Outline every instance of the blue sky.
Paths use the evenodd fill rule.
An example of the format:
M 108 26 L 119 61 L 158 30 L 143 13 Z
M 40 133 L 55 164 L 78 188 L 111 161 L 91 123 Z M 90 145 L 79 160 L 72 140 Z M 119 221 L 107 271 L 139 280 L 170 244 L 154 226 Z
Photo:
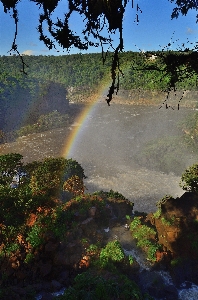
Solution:
M 188 40 L 193 43 L 198 43 L 198 24 L 196 24 L 196 11 L 190 11 L 187 16 L 181 16 L 177 19 L 171 21 L 171 13 L 174 5 L 167 0 L 134 0 L 134 8 L 138 4 L 143 12 L 139 14 L 139 23 L 134 22 L 136 18 L 136 9 L 131 9 L 131 1 L 127 6 L 124 19 L 123 31 L 124 43 L 124 51 L 136 51 L 139 49 L 143 51 L 159 50 L 166 46 L 172 38 L 172 46 L 169 48 L 174 50 L 179 47 L 182 43 L 186 43 L 186 47 L 191 47 L 187 42 Z M 18 49 L 20 53 L 35 55 L 57 55 L 79 53 L 79 49 L 72 49 L 68 52 L 57 45 L 57 48 L 49 51 L 41 41 L 39 41 L 39 35 L 37 31 L 39 13 L 42 12 L 36 4 L 27 0 L 22 0 L 18 3 L 19 19 L 17 41 Z M 9 55 L 8 52 L 10 50 L 14 36 L 15 26 L 14 21 L 9 14 L 5 14 L 4 12 L 2 3 L 0 3 L 0 55 Z M 78 15 L 73 15 L 71 22 L 71 24 L 73 31 L 80 33 L 83 25 L 82 19 Z M 54 12 L 53 16 L 54 18 L 63 16 L 63 12 L 67 10 L 67 0 L 62 0 Z M 101 52 L 101 47 L 96 48 L 91 48 L 87 51 L 82 52 L 80 53 L 93 52 Z M 118 32 L 113 37 L 114 41 L 113 45 L 116 46 L 118 42 Z M 46 26 L 46 33 L 47 31 L 47 24 Z

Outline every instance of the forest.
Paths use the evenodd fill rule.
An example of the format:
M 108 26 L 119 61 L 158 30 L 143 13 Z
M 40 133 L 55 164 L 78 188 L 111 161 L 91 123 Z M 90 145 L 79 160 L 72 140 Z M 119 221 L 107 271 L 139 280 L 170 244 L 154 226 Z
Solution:
M 12 132 L 18 130 L 23 126 L 35 124 L 41 115 L 49 114 L 56 110 L 62 114 L 68 114 L 69 102 L 80 102 L 82 97 L 91 99 L 93 95 L 99 93 L 102 87 L 106 86 L 106 94 L 111 81 L 111 69 L 113 53 L 108 52 L 106 53 L 79 54 L 59 56 L 32 56 L 24 55 L 22 64 L 21 57 L 16 55 L 0 57 L 0 130 L 4 132 Z M 169 59 L 172 54 L 177 54 L 178 60 L 173 63 L 174 73 L 177 78 L 177 84 L 176 89 L 182 91 L 197 91 L 197 73 L 190 68 L 185 58 L 184 60 L 185 53 L 164 51 L 162 56 L 162 52 L 151 52 L 147 53 L 131 52 L 124 52 L 119 55 L 119 66 L 117 70 L 118 83 L 116 88 L 119 96 L 119 89 L 126 91 L 134 90 L 141 91 L 158 91 L 169 92 L 169 87 L 172 81 L 172 69 L 169 70 L 165 62 L 165 58 Z M 22 120 L 21 116 L 24 113 L 27 117 Z M 21 112 L 21 108 L 23 108 L 23 113 Z
M 33 56 L 23 55 L 24 66 L 25 74 L 22 69 L 23 67 L 20 56 L 15 55 L 11 56 L 0 56 L 0 62 L 1 70 L 0 74 L 1 90 L 2 94 L 6 93 L 7 88 L 13 89 L 17 86 L 29 89 L 32 94 L 34 94 L 39 85 L 45 86 L 49 82 L 55 82 L 61 84 L 67 89 L 73 87 L 83 88 L 83 92 L 96 89 L 104 82 L 109 81 L 111 77 L 111 66 L 113 53 L 109 52 L 102 55 L 101 53 L 82 54 L 78 54 L 58 56 Z M 164 90 L 171 79 L 170 75 L 163 60 L 167 55 L 167 59 L 172 55 L 176 55 L 179 61 L 181 57 L 185 56 L 185 52 L 167 51 L 163 51 L 163 57 L 161 51 L 153 52 L 133 52 L 129 51 L 120 53 L 119 58 L 120 88 L 128 90 L 135 88 L 140 88 L 154 90 Z M 177 89 L 197 89 L 197 75 L 194 71 L 189 72 L 188 63 L 184 59 L 184 63 L 177 69 L 178 83 Z

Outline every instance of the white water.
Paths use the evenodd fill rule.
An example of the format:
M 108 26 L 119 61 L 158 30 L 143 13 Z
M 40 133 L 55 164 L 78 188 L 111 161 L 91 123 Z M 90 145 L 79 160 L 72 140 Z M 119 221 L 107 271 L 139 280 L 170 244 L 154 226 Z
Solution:
M 197 300 L 198 298 L 198 286 L 190 282 L 187 283 L 189 287 L 190 286 L 189 288 L 186 288 L 186 284 L 185 281 L 180 287 L 178 290 L 178 299 L 181 300 Z M 132 255 L 140 265 L 140 272 L 142 272 L 144 270 L 150 271 L 150 267 L 149 264 L 145 263 L 139 255 L 138 251 L 134 249 L 131 250 L 124 250 L 124 251 L 127 256 Z M 159 274 L 163 279 L 165 285 L 174 285 L 174 284 L 171 277 L 169 273 L 165 271 L 154 271 L 154 272 Z M 158 300 L 165 300 L 163 299 L 159 299 L 158 297 Z
M 146 161 L 140 165 L 137 161 L 136 157 L 148 142 L 164 137 L 174 136 L 178 134 L 178 130 L 177 123 L 181 121 L 189 113 L 193 112 L 189 110 L 171 111 L 154 107 L 142 107 L 122 105 L 117 105 L 109 107 L 100 103 L 88 117 L 86 122 L 82 124 L 80 133 L 75 141 L 75 145 L 69 154 L 70 157 L 78 161 L 83 167 L 88 178 L 84 181 L 89 193 L 91 193 L 97 190 L 102 190 L 106 191 L 111 189 L 119 192 L 134 203 L 134 210 L 148 212 L 152 212 L 156 210 L 156 202 L 166 195 L 171 195 L 174 197 L 181 196 L 184 192 L 179 186 L 179 182 L 181 177 L 172 172 L 164 173 L 161 171 L 149 168 Z M 186 167 L 194 163 L 190 153 L 185 159 Z M 186 170 L 182 168 L 181 174 Z
M 191 288 L 187 289 L 182 289 L 182 285 L 181 288 L 181 290 L 179 290 L 179 299 L 182 300 L 197 300 L 198 298 L 198 286 L 194 284 L 192 284 Z

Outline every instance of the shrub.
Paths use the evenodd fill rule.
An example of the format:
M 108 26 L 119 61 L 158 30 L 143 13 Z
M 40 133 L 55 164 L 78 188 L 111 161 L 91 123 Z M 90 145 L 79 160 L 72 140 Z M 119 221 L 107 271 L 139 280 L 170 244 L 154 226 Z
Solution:
M 168 199 L 169 200 L 174 199 L 171 195 L 165 195 L 164 197 L 159 200 L 156 204 L 156 206 L 157 206 L 159 211 L 161 211 L 161 205 L 166 203 Z
M 104 278 L 103 276 L 99 275 L 92 274 L 92 273 L 88 271 L 81 274 L 78 274 L 74 280 L 74 284 L 65 290 L 64 295 L 57 298 L 60 300 L 74 300 L 81 299 L 106 300 L 117 299 L 134 300 L 138 300 L 143 299 L 142 295 L 139 288 L 133 281 L 129 280 L 126 276 L 122 275 L 116 275 L 118 276 L 113 275 L 112 278 Z
M 153 213 L 154 218 L 158 219 L 159 217 L 160 219 L 161 213 L 161 208 L 157 209 L 155 213 Z
M 137 239 L 137 246 L 142 248 L 147 254 L 147 259 L 153 261 L 157 260 L 156 259 L 155 253 L 160 247 L 160 245 L 156 243 L 155 237 L 156 235 L 156 231 L 152 228 L 141 224 L 140 218 L 136 217 L 133 218 L 135 219 L 131 222 L 130 227 L 130 229 L 134 238 Z
M 120 193 L 116 191 L 113 191 L 111 188 L 109 192 L 101 191 L 103 190 L 94 192 L 94 195 L 98 195 L 102 197 L 105 197 L 107 200 L 108 198 L 123 200 L 129 200 L 127 199 Z
M 162 217 L 161 220 L 162 224 L 164 224 L 166 226 L 170 226 L 174 224 L 175 220 L 175 219 L 176 218 L 172 217 L 168 219 L 167 219 L 164 217 Z
M 33 248 L 37 248 L 44 242 L 43 233 L 43 228 L 39 225 L 41 224 L 36 224 L 34 225 L 33 225 L 28 233 L 26 240 L 29 241 L 29 242 Z
M 40 194 L 45 193 L 49 195 L 59 195 L 63 185 L 64 181 L 72 177 L 78 177 L 82 186 L 83 182 L 84 177 L 85 179 L 84 171 L 80 164 L 76 161 L 71 159 L 57 158 L 47 158 L 39 162 L 33 162 L 26 165 L 27 172 L 30 179 L 30 186 L 34 194 Z
M 72 194 L 74 197 L 79 195 L 83 195 L 85 190 L 85 187 L 83 183 L 83 180 L 81 179 L 76 175 L 74 176 L 73 176 L 65 181 L 63 185 L 63 190 L 68 192 Z
M 192 192 L 198 192 L 198 164 L 194 164 L 187 169 L 186 170 L 182 175 L 180 185 L 182 188 L 184 190 Z
M 118 262 L 122 261 L 125 257 L 125 256 L 124 252 L 120 243 L 116 240 L 117 241 L 114 241 L 107 243 L 106 247 L 103 249 L 102 250 L 100 254 L 100 259 L 103 266 L 105 266 L 110 261 L 114 262 Z

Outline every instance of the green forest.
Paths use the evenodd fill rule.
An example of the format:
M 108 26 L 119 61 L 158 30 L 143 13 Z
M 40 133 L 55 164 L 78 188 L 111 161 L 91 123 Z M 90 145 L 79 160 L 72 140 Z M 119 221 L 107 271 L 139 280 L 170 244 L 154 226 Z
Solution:
M 80 102 L 84 99 L 91 99 L 101 91 L 101 87 L 106 87 L 105 93 L 108 94 L 108 88 L 111 84 L 113 53 L 108 52 L 104 54 L 100 53 L 67 55 L 61 56 L 30 56 L 26 55 L 20 56 L 17 55 L 0 57 L 0 130 L 4 132 L 14 132 L 25 126 L 35 124 L 39 118 L 43 115 L 49 114 L 56 110 L 62 114 L 68 114 L 69 102 Z M 137 52 L 124 52 L 120 54 L 116 75 L 117 79 L 117 84 L 115 92 L 120 89 L 129 93 L 131 89 L 134 95 L 134 91 L 153 93 L 157 91 L 168 92 L 172 81 L 177 83 L 177 90 L 182 91 L 186 90 L 197 91 L 197 74 L 191 67 L 191 62 L 185 59 L 185 53 L 175 52 L 168 51 L 160 52 L 141 53 Z M 170 66 L 166 60 L 170 60 L 172 53 L 178 59 Z M 24 114 L 26 118 L 22 118 Z
M 1 69 L 0 73 L 1 91 L 4 94 L 7 88 L 13 89 L 18 85 L 24 88 L 28 88 L 33 95 L 41 84 L 43 88 L 49 82 L 55 82 L 61 84 L 67 89 L 73 87 L 83 88 L 83 92 L 96 89 L 102 84 L 100 83 L 111 80 L 111 66 L 113 53 L 109 52 L 104 55 L 100 53 L 84 54 L 78 54 L 58 56 L 31 56 L 25 55 L 21 57 L 16 55 L 10 56 L 0 56 L 0 65 Z M 128 90 L 138 88 L 156 90 L 166 89 L 167 85 L 171 79 L 165 63 L 164 63 L 166 55 L 169 57 L 171 53 L 176 54 L 180 57 L 186 54 L 178 52 L 163 51 L 163 57 L 160 52 L 141 53 L 129 51 L 121 53 L 119 58 L 120 76 L 120 88 Z M 197 89 L 197 76 L 195 72 L 188 72 L 188 64 L 184 59 L 184 64 L 180 63 L 180 68 L 177 69 L 178 83 L 178 89 Z

